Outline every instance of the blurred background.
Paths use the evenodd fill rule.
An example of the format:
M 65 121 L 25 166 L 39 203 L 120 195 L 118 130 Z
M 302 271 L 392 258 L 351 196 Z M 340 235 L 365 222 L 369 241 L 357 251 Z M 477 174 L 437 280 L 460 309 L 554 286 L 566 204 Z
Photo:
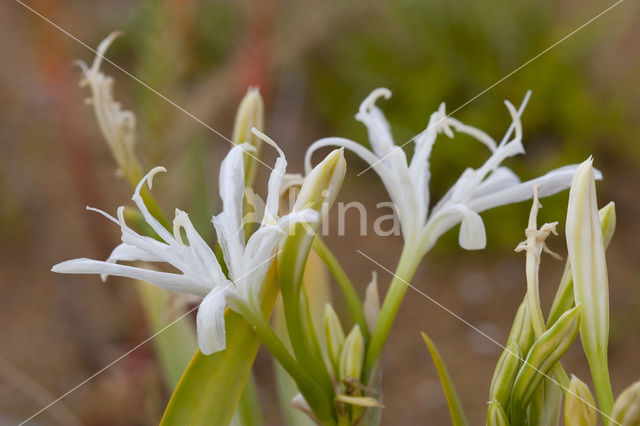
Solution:
M 353 117 L 362 99 L 375 87 L 389 87 L 395 96 L 383 104 L 398 144 L 424 129 L 430 115 L 443 100 L 452 111 L 605 9 L 611 2 L 562 0 L 482 1 L 396 1 L 226 0 L 60 1 L 28 0 L 27 4 L 93 48 L 114 29 L 123 31 L 106 56 L 223 134 L 230 137 L 236 106 L 249 86 L 259 86 L 266 102 L 266 130 L 287 152 L 290 172 L 301 172 L 305 147 L 322 136 L 344 136 L 367 144 L 365 129 Z M 18 3 L 3 2 L 0 19 L 0 277 L 0 424 L 16 424 L 150 336 L 134 285 L 127 280 L 112 278 L 103 285 L 96 276 L 58 276 L 48 271 L 54 263 L 75 257 L 106 258 L 121 236 L 118 228 L 83 208 L 86 204 L 112 212 L 131 198 L 128 184 L 115 174 L 115 163 L 97 128 L 92 109 L 83 103 L 90 93 L 79 86 L 80 72 L 73 60 L 93 61 L 93 53 Z M 528 88 L 534 92 L 523 118 L 526 154 L 507 161 L 524 180 L 564 164 L 581 162 L 590 154 L 605 177 L 598 187 L 600 204 L 616 201 L 619 227 L 608 252 L 611 299 L 610 365 L 615 394 L 640 377 L 640 268 L 639 264 L 640 206 L 640 9 L 637 2 L 624 2 L 457 112 L 454 116 L 500 139 L 510 122 L 503 100 L 519 103 Z M 444 356 L 472 424 L 483 424 L 490 378 L 501 349 L 413 291 L 408 292 L 384 356 L 384 424 L 449 424 L 447 408 L 433 364 L 418 334 L 422 329 L 431 336 Z M 525 291 L 524 256 L 512 251 L 524 237 L 529 202 L 484 213 L 489 246 L 482 252 L 466 252 L 457 246 L 457 230 L 449 232 L 423 262 L 413 284 L 502 343 Z M 115 78 L 115 98 L 137 115 L 137 152 L 145 169 L 162 164 L 170 170 L 154 187 L 154 194 L 168 214 L 176 207 L 186 210 L 202 234 L 211 240 L 210 216 L 218 211 L 217 171 L 229 143 L 106 62 L 102 70 Z M 135 351 L 32 420 L 30 424 L 156 425 L 170 395 L 149 343 Z M 401 239 L 360 236 L 355 209 L 345 236 L 326 238 L 362 292 L 376 266 L 354 251 L 359 249 L 392 270 L 401 250 Z M 453 142 L 444 138 L 436 145 L 432 160 L 432 199 L 437 200 L 467 166 L 480 166 L 487 156 L 482 146 L 460 136 Z M 373 213 L 377 202 L 388 200 L 374 172 L 356 176 L 366 165 L 348 153 L 350 171 L 339 199 L 362 201 Z M 261 350 L 255 368 L 266 424 L 281 425 L 273 390 L 273 376 L 269 354 Z M 565 264 L 546 256 L 542 261 L 541 284 L 543 304 L 548 307 Z M 539 222 L 559 220 L 563 230 L 567 198 L 566 192 L 544 200 Z M 568 370 L 587 380 L 589 371 L 577 343 L 564 362 Z M 566 255 L 563 231 L 548 242 L 552 249 Z M 379 269 L 379 288 L 384 293 L 391 277 Z M 269 170 L 261 168 L 258 182 L 265 180 Z M 273 162 L 273 153 L 264 151 L 267 164 Z

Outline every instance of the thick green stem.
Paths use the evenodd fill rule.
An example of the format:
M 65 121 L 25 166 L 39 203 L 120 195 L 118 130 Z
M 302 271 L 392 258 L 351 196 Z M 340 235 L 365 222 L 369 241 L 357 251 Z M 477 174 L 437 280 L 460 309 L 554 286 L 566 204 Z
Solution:
M 316 237 L 313 242 L 312 246 L 313 248 L 325 264 L 335 279 L 343 294 L 350 312 L 355 323 L 359 325 L 362 335 L 367 343 L 370 336 L 365 316 L 362 307 L 362 303 L 357 293 L 347 275 L 332 252 L 320 238 Z
M 422 257 L 418 255 L 419 251 L 414 248 L 412 244 L 405 244 L 398 265 L 389 289 L 385 297 L 367 352 L 365 363 L 365 384 L 370 378 L 373 370 L 381 354 L 398 310 L 402 302 L 405 293 Z
M 598 403 L 598 405 L 603 414 L 603 420 L 606 425 L 609 420 L 607 416 L 611 414 L 614 402 L 612 391 L 606 353 L 598 359 L 605 361 L 592 366 L 590 363 L 590 369 Z
M 335 424 L 333 413 L 333 407 L 322 388 L 318 385 L 301 365 L 294 359 L 280 339 L 261 313 L 255 312 L 248 307 L 240 309 L 240 310 L 245 319 L 250 323 L 256 333 L 275 358 L 295 381 L 300 391 L 318 419 L 327 425 L 331 425 Z

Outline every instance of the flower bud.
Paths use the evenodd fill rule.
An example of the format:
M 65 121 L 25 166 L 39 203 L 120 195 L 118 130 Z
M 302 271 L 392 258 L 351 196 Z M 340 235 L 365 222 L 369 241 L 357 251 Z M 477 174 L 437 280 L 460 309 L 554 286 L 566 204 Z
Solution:
M 372 279 L 366 289 L 365 296 L 365 300 L 363 304 L 363 308 L 364 314 L 370 333 L 374 333 L 375 326 L 381 309 L 379 295 L 377 285 L 377 275 L 375 271 L 372 274 Z
M 335 200 L 343 181 L 346 170 L 346 162 L 341 148 L 333 151 L 310 172 L 301 188 L 293 210 L 300 211 L 310 208 L 325 216 L 329 208 Z M 313 223 L 297 223 L 293 229 L 292 234 L 286 239 L 281 248 L 281 253 L 279 257 L 279 271 L 282 283 L 292 283 L 297 290 L 301 280 L 304 266 L 313 238 L 322 221 L 317 221 Z
M 625 426 L 640 425 L 640 380 L 631 385 L 620 394 L 616 400 L 611 413 L 611 420 L 610 424 L 617 424 Z
M 361 375 L 364 358 L 364 340 L 358 325 L 355 325 L 349 334 L 346 338 L 341 350 L 340 358 L 339 373 L 340 379 L 351 377 L 359 380 Z
M 595 426 L 597 423 L 597 416 L 594 399 L 587 385 L 574 375 L 572 376 L 569 387 L 566 393 L 565 412 L 565 424 L 569 426 Z
M 311 208 L 325 215 L 328 208 L 332 205 L 336 198 L 345 176 L 346 170 L 346 162 L 344 158 L 344 150 L 341 148 L 333 151 L 307 175 L 294 206 L 294 210 L 301 210 L 307 208 Z
M 259 157 L 262 140 L 251 131 L 253 127 L 260 131 L 264 131 L 264 110 L 263 101 L 258 88 L 249 88 L 249 89 L 239 105 L 236 115 L 233 132 L 232 139 L 235 144 L 248 143 L 256 149 L 250 155 L 245 153 L 244 159 L 245 173 L 245 185 L 252 186 L 255 177 L 256 163 L 256 157 Z
M 521 304 L 516 314 L 507 342 L 507 346 L 513 342 L 517 343 L 522 354 L 527 354 L 535 339 L 534 332 L 530 317 L 528 311 L 528 306 L 525 299 Z
M 519 346 L 516 342 L 511 342 L 506 348 L 498 360 L 491 384 L 490 391 L 490 399 L 496 401 L 503 407 L 507 405 L 511 392 L 512 387 L 521 365 L 523 356 Z
M 327 350 L 329 358 L 335 373 L 338 374 L 338 369 L 340 358 L 340 352 L 345 340 L 344 332 L 337 315 L 331 305 L 332 304 L 326 303 L 324 311 L 324 329 L 326 340 Z
M 576 305 L 581 304 L 583 312 L 580 323 L 580 337 L 593 379 L 598 402 L 603 412 L 609 413 L 613 404 L 613 397 L 609 378 L 607 354 L 609 327 L 609 308 L 608 281 L 604 240 L 597 205 L 594 171 L 590 157 L 577 168 L 570 191 L 567 214 L 566 235 L 569 258 L 573 277 L 574 296 Z M 609 221 L 614 216 L 609 215 Z
M 504 410 L 499 402 L 495 400 L 489 401 L 489 406 L 487 414 L 486 423 L 487 426 L 509 426 L 509 421 L 507 416 Z
M 554 324 L 562 313 L 574 306 L 575 301 L 573 285 L 573 280 L 570 261 L 568 259 L 563 274 L 551 308 L 549 312 L 547 323 L 549 327 Z M 599 210 L 600 225 L 602 230 L 603 238 L 605 249 L 607 248 L 614 234 L 616 226 L 616 220 L 615 203 L 611 202 Z
M 514 383 L 511 398 L 511 412 L 512 418 L 520 418 L 534 392 L 544 378 L 543 374 L 547 374 L 556 363 L 564 354 L 574 341 L 577 335 L 580 317 L 580 307 L 578 306 L 564 313 L 552 327 L 541 335 L 531 348 L 526 359 L 517 376 Z

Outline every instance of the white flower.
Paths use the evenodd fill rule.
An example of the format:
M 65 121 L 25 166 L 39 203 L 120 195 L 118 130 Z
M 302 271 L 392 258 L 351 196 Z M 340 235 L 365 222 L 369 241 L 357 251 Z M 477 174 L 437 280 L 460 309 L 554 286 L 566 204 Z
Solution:
M 205 355 L 225 349 L 224 309 L 228 305 L 233 309 L 239 303 L 247 305 L 254 309 L 259 309 L 261 293 L 267 272 L 274 259 L 277 248 L 290 224 L 298 222 L 313 222 L 319 218 L 315 211 L 307 209 L 278 218 L 278 204 L 279 192 L 286 165 L 284 154 L 271 140 L 264 139 L 277 149 L 280 155 L 270 176 L 263 220 L 259 228 L 245 241 L 242 216 L 243 198 L 245 189 L 243 152 L 251 147 L 247 144 L 234 146 L 222 162 L 219 182 L 223 211 L 212 219 L 228 270 L 226 277 L 212 250 L 197 232 L 185 212 L 176 209 L 172 233 L 167 230 L 150 213 L 139 193 L 145 181 L 151 189 L 153 176 L 166 169 L 162 167 L 153 168 L 139 183 L 132 198 L 147 223 L 158 234 L 158 240 L 137 233 L 126 225 L 122 207 L 118 208 L 117 219 L 105 213 L 101 213 L 120 225 L 122 232 L 122 244 L 116 247 L 106 261 L 101 261 L 83 258 L 63 262 L 52 267 L 53 272 L 77 274 L 84 273 L 101 274 L 104 280 L 109 275 L 128 277 L 145 281 L 171 291 L 203 297 L 197 316 L 198 345 Z M 145 268 L 119 264 L 120 261 L 166 262 L 181 273 L 162 272 Z
M 380 177 L 397 210 L 404 239 L 423 254 L 430 250 L 440 236 L 460 222 L 459 244 L 469 250 L 485 248 L 486 242 L 484 224 L 478 213 L 494 207 L 530 199 L 533 194 L 533 186 L 538 185 L 540 197 L 548 196 L 569 187 L 575 170 L 575 165 L 562 167 L 535 179 L 523 183 L 509 168 L 499 166 L 505 159 L 524 152 L 522 144 L 522 129 L 520 119 L 529 97 L 528 92 L 518 111 L 510 102 L 504 101 L 513 121 L 501 142 L 497 143 L 487 134 L 446 115 L 444 105 L 431 115 L 427 128 L 414 138 L 415 150 L 410 163 L 401 147 L 394 144 L 388 122 L 380 109 L 374 103 L 380 97 L 388 98 L 392 95 L 388 89 L 380 88 L 373 91 L 362 103 L 355 117 L 367 127 L 370 141 L 371 151 L 355 141 L 335 137 L 322 139 L 312 144 L 305 156 L 305 166 L 307 170 L 311 168 L 311 157 L 314 151 L 325 146 L 342 146 L 354 152 L 372 167 Z M 453 130 L 467 134 L 486 146 L 491 152 L 489 159 L 478 169 L 467 168 L 442 199 L 429 211 L 430 200 L 429 183 L 430 178 L 429 159 L 438 134 L 443 133 L 451 139 L 454 135 Z

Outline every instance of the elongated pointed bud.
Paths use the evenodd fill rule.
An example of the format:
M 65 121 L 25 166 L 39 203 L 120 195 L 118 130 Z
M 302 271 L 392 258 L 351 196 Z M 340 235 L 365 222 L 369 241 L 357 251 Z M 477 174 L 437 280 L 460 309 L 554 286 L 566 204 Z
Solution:
M 259 157 L 262 141 L 259 137 L 252 133 L 251 129 L 254 127 L 260 131 L 264 131 L 264 108 L 263 101 L 258 88 L 249 88 L 249 89 L 239 105 L 236 115 L 233 132 L 232 139 L 235 144 L 248 143 L 256 149 L 250 155 L 245 154 L 244 158 L 245 164 L 245 185 L 252 186 L 255 177 L 256 163 L 256 158 Z
M 361 375 L 364 358 L 364 340 L 358 325 L 355 325 L 345 340 L 340 357 L 339 370 L 340 380 L 349 377 L 359 380 Z
M 293 210 L 298 211 L 309 208 L 318 211 L 324 219 L 329 209 L 335 200 L 342 184 L 346 171 L 346 162 L 344 158 L 343 149 L 338 149 L 333 151 L 308 174 L 301 188 Z M 307 223 L 298 223 L 295 227 L 293 233 L 284 243 L 279 257 L 281 266 L 280 271 L 281 276 L 285 281 L 289 281 L 298 285 L 302 276 L 303 268 L 312 242 L 316 232 L 321 224 L 321 220 L 311 224 Z
M 365 300 L 363 304 L 363 309 L 366 322 L 370 332 L 373 333 L 381 309 L 377 283 L 377 275 L 375 271 L 372 274 L 372 279 L 366 289 L 365 296 Z
M 580 336 L 584 351 L 587 358 L 600 408 L 606 414 L 610 413 L 613 403 L 613 398 L 609 376 L 607 356 L 609 321 L 608 281 L 604 241 L 597 204 L 594 172 L 591 157 L 577 168 L 570 191 L 567 215 L 566 234 L 569 258 L 572 272 L 575 303 L 582 305 L 583 314 L 580 323 Z
M 486 424 L 488 426 L 509 426 L 510 424 L 507 416 L 504 410 L 501 405 L 498 401 L 494 400 L 490 401 L 487 413 Z
M 344 332 L 338 317 L 331 305 L 328 302 L 325 306 L 324 315 L 324 329 L 326 340 L 327 352 L 335 374 L 337 375 L 339 371 L 340 353 L 345 340 Z
M 614 202 L 610 202 L 605 206 L 598 211 L 601 228 L 603 236 L 603 240 L 605 249 L 608 248 L 616 229 L 617 224 L 617 220 Z
M 552 328 L 546 331 L 532 346 L 514 382 L 510 403 L 511 409 L 511 418 L 521 418 L 530 399 L 544 377 L 564 354 L 576 338 L 578 331 L 580 316 L 580 305 L 564 313 Z
M 556 379 L 545 378 L 535 391 L 529 403 L 527 412 L 529 425 L 558 425 L 560 419 L 563 396 L 563 389 L 558 384 Z M 570 381 L 567 377 L 567 383 Z
M 610 425 L 635 426 L 640 425 L 640 380 L 631 385 L 620 394 L 616 400 L 611 413 Z
M 555 323 L 561 314 L 574 306 L 575 300 L 573 286 L 573 280 L 570 261 L 567 259 L 564 272 L 550 310 L 547 325 L 549 327 Z M 599 215 L 605 249 L 607 248 L 615 232 L 616 224 L 615 202 L 611 202 L 599 210 Z
M 326 215 L 326 209 L 332 205 L 336 198 L 345 176 L 346 170 L 343 147 L 333 151 L 306 176 L 293 209 L 298 211 L 307 208 L 311 208 L 320 212 Z
M 526 355 L 533 344 L 535 337 L 534 331 L 528 311 L 528 306 L 526 300 L 521 303 L 521 304 L 517 311 L 507 342 L 507 346 L 514 342 L 517 343 L 522 354 Z
M 522 363 L 523 356 L 519 346 L 516 342 L 511 342 L 503 352 L 498 361 L 492 380 L 490 390 L 490 400 L 496 400 L 501 406 L 506 407 L 511 393 L 512 387 L 519 370 Z
M 592 395 L 587 385 L 574 375 L 572 376 L 569 387 L 566 393 L 565 412 L 565 425 L 570 426 L 595 426 L 597 423 L 597 415 L 595 403 Z

